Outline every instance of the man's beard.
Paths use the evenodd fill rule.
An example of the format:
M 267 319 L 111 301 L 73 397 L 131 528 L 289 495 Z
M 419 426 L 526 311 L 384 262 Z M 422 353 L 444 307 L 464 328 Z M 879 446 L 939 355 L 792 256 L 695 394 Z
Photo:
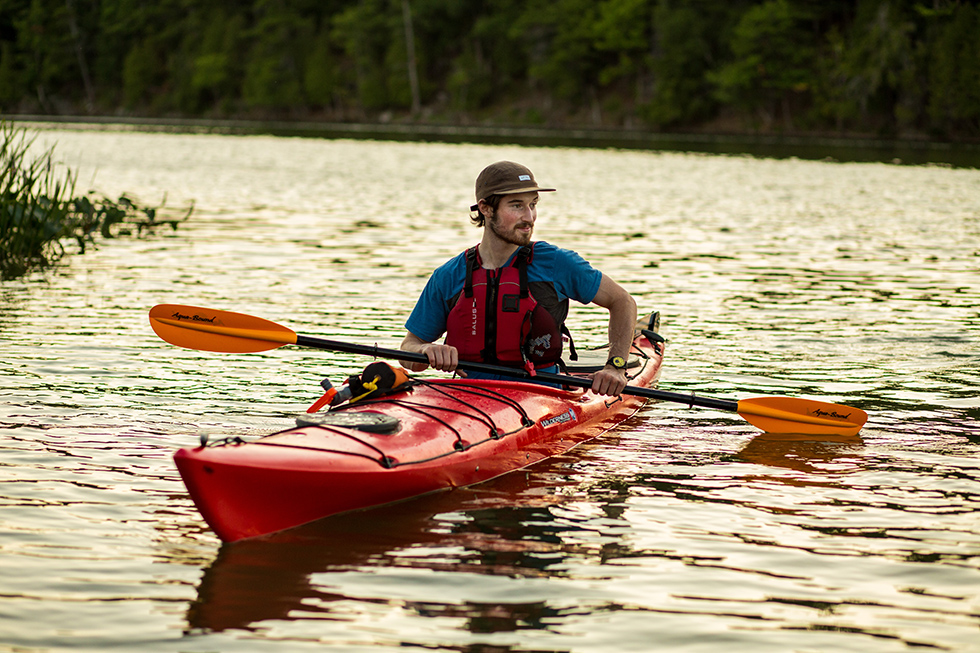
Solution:
M 504 232 L 499 226 L 499 220 L 494 211 L 486 221 L 492 231 L 497 237 L 505 242 L 521 247 L 529 244 L 533 231 L 533 225 L 531 225 L 531 229 L 526 233 L 515 230 L 526 223 L 522 222 L 516 224 L 511 232 Z

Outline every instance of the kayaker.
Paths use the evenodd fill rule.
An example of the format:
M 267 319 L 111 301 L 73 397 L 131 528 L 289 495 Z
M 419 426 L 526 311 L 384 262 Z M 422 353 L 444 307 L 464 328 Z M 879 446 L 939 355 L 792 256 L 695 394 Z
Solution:
M 475 188 L 477 203 L 471 207 L 471 221 L 483 230 L 481 242 L 435 269 L 405 325 L 408 332 L 400 346 L 404 350 L 426 354 L 429 364 L 406 364 L 415 372 L 431 367 L 454 373 L 461 359 L 557 373 L 570 297 L 583 304 L 593 303 L 609 311 L 608 337 L 610 345 L 608 363 L 593 376 L 592 390 L 603 395 L 619 395 L 627 385 L 626 365 L 637 314 L 635 301 L 623 287 L 595 268 L 575 252 L 541 241 L 531 242 L 540 193 L 556 190 L 540 186 L 527 166 L 503 160 L 486 167 L 477 178 Z M 503 378 L 480 373 L 459 373 L 470 378 Z M 435 342 L 446 333 L 445 343 Z

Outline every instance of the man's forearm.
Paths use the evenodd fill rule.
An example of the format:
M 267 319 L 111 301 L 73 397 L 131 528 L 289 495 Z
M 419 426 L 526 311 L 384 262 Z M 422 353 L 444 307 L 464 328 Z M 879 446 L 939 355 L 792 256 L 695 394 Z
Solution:
M 624 293 L 613 305 L 609 306 L 609 318 L 608 335 L 610 346 L 610 357 L 616 356 L 627 357 L 631 347 L 637 316 L 637 309 L 636 304 L 631 295 Z
M 414 334 L 409 332 L 405 337 L 400 345 L 400 349 L 410 352 L 417 353 L 423 353 L 422 349 L 424 345 L 429 344 L 419 338 Z M 428 366 L 427 364 L 410 361 L 399 361 L 411 371 L 418 372 L 425 370 Z

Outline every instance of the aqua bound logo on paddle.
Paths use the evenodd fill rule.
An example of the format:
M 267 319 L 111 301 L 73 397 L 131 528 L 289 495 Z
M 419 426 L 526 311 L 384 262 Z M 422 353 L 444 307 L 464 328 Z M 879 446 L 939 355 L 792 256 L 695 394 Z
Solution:
M 817 407 L 811 414 L 817 417 L 825 417 L 842 420 L 848 420 L 851 414 L 842 415 L 834 411 L 825 411 Z
M 192 316 L 184 315 L 176 311 L 172 314 L 172 318 L 178 321 L 187 320 L 195 322 L 204 322 L 213 323 L 217 320 L 217 316 L 211 317 L 204 317 L 196 314 Z

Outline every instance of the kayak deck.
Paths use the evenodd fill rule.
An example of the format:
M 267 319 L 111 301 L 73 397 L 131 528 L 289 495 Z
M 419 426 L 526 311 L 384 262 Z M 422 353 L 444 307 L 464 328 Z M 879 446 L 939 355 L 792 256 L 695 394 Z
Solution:
M 246 443 L 236 439 L 176 452 L 174 460 L 199 511 L 218 536 L 226 542 L 267 534 L 343 512 L 373 507 L 425 494 L 480 483 L 562 453 L 584 441 L 595 438 L 636 412 L 646 400 L 635 396 L 604 397 L 582 389 L 567 390 L 521 381 L 443 379 L 418 381 L 408 389 L 377 399 L 357 402 L 329 412 L 326 417 L 350 416 L 350 423 L 383 424 L 383 433 L 329 423 L 299 420 L 302 425 Z M 631 354 L 636 360 L 628 372 L 631 385 L 648 387 L 658 379 L 663 353 L 663 340 L 648 330 L 635 339 Z

